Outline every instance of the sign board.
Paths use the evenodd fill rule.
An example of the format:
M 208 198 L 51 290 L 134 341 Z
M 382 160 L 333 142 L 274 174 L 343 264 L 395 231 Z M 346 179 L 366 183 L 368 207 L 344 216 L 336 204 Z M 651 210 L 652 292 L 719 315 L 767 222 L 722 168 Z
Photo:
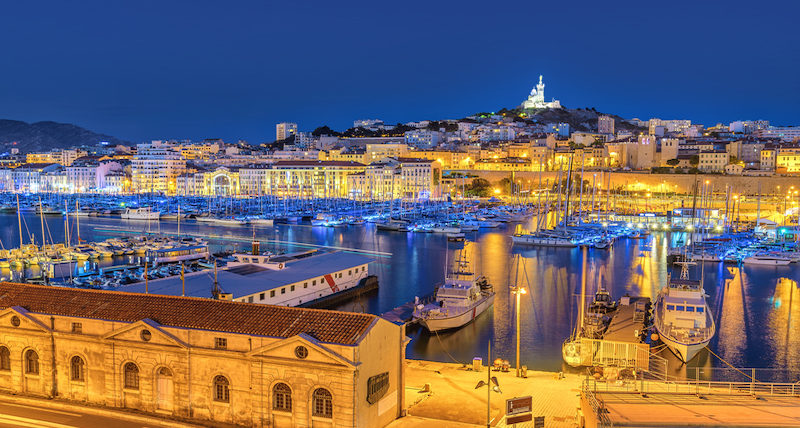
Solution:
M 378 402 L 378 400 L 384 396 L 388 390 L 389 386 L 389 372 L 385 372 L 368 378 L 367 385 L 367 400 L 370 404 L 374 404 Z
M 532 410 L 532 396 L 527 396 L 523 397 L 518 397 L 506 400 L 506 415 L 511 416 L 523 413 L 530 413 Z
M 524 413 L 526 414 L 522 414 L 513 416 L 508 416 L 506 419 L 506 424 L 509 425 L 514 424 L 531 421 L 533 416 L 529 413 Z M 538 428 L 538 425 L 535 426 Z
M 545 426 L 545 417 L 543 416 L 538 416 L 534 418 L 534 428 L 544 428 Z

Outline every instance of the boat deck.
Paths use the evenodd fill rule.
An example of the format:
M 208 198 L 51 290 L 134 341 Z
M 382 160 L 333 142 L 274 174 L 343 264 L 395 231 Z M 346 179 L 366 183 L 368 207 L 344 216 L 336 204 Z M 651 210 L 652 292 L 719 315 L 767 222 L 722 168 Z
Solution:
M 637 332 L 641 333 L 645 328 L 647 321 L 646 305 L 650 302 L 650 298 L 644 297 L 630 297 L 629 304 L 626 305 L 622 304 L 626 298 L 624 296 L 620 301 L 618 308 L 615 312 L 603 337 L 604 340 L 635 343 L 640 342 Z

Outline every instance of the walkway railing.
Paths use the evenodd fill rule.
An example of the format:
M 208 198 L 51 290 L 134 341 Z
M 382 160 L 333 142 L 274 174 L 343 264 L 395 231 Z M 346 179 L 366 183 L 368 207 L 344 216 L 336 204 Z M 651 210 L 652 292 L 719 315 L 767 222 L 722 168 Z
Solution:
M 800 397 L 800 382 L 794 383 L 733 382 L 719 381 L 695 381 L 691 380 L 673 381 L 656 381 L 640 379 L 636 380 L 607 382 L 602 380 L 586 379 L 584 383 L 584 389 L 596 392 L 626 392 L 645 393 L 665 393 L 703 395 L 754 395 Z
M 595 394 L 595 390 L 591 389 L 588 382 L 584 381 L 582 388 L 582 395 L 591 408 L 594 415 L 597 418 L 598 426 L 602 428 L 610 428 L 614 426 L 608 415 L 608 411 L 602 399 Z

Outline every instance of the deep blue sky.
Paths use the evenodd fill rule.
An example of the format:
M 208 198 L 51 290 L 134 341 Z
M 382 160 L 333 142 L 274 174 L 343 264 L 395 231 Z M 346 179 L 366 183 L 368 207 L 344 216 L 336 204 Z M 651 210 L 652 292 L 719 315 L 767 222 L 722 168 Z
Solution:
M 560 1 L 484 2 L 450 1 L 185 1 L 34 1 L 4 2 L 0 14 L 0 118 L 69 122 L 136 142 L 155 138 L 219 138 L 257 142 L 274 139 L 276 121 L 296 121 L 303 131 L 324 124 L 342 130 L 359 118 L 380 118 L 389 122 L 462 117 L 472 113 L 519 105 L 541 74 L 545 75 L 546 98 L 559 98 L 567 107 L 592 107 L 626 117 L 687 118 L 705 125 L 741 119 L 767 119 L 778 124 L 800 124 L 800 34 L 797 30 L 799 1 Z

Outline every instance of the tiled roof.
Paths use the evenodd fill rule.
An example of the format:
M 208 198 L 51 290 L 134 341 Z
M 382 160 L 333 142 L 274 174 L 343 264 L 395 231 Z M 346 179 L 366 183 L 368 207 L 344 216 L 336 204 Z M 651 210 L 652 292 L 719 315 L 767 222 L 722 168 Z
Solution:
M 287 307 L 195 298 L 81 289 L 2 282 L 0 286 L 0 310 L 15 306 L 24 307 L 28 312 L 128 322 L 134 322 L 147 318 L 166 326 L 198 329 L 283 338 L 291 337 L 301 333 L 308 334 L 321 342 L 348 345 L 355 345 L 377 317 L 373 315 L 356 313 Z

